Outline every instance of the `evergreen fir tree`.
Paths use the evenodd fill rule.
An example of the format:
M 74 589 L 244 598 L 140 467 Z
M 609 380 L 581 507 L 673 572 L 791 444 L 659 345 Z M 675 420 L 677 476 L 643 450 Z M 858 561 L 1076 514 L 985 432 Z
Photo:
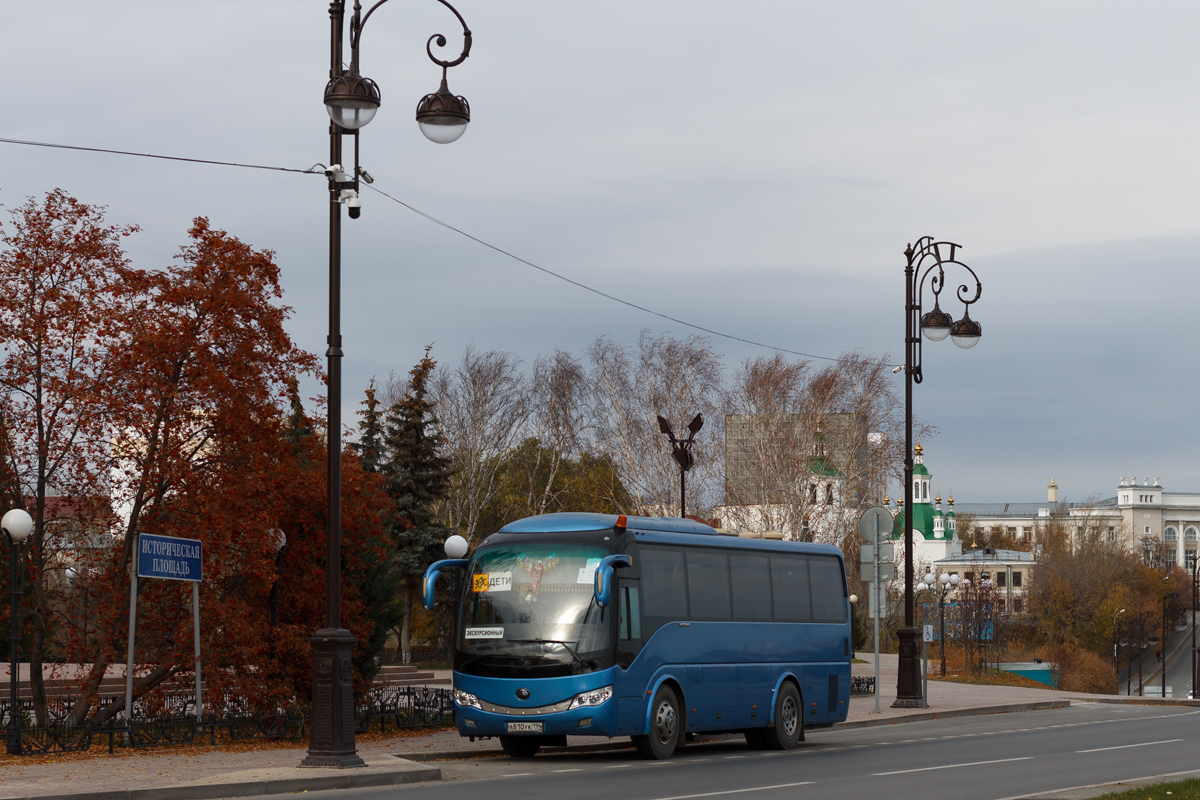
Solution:
M 289 403 L 288 427 L 286 434 L 286 439 L 294 445 L 314 432 L 311 423 L 304 410 L 303 403 L 299 393 L 298 378 L 293 377 L 287 380 Z
M 404 601 L 405 617 L 401 635 L 401 646 L 407 662 L 411 649 L 409 641 L 410 623 L 415 591 L 427 566 L 442 555 L 442 548 L 449 531 L 435 519 L 435 507 L 447 494 L 451 472 L 449 460 L 441 454 L 441 438 L 428 392 L 428 380 L 437 363 L 430 358 L 428 346 L 423 358 L 411 371 L 408 392 L 389 409 L 385 422 L 383 444 L 387 459 L 382 470 L 387 477 L 386 491 L 391 502 L 390 516 L 387 526 L 395 548 L 396 566 L 404 582 Z
M 372 378 L 366 391 L 366 397 L 362 404 L 364 408 L 357 413 L 363 418 L 358 425 L 361 432 L 359 442 L 352 445 L 359 453 L 365 471 L 376 473 L 381 471 L 381 459 L 383 452 L 383 422 L 375 387 L 375 382 Z

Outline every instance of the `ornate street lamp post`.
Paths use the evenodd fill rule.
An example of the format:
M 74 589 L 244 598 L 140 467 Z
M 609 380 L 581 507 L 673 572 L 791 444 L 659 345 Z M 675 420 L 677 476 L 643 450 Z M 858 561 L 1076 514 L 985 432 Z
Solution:
M 18 677 L 19 663 L 19 613 L 23 595 L 19 582 L 19 567 L 18 548 L 28 538 L 33 528 L 33 520 L 27 512 L 21 509 L 11 509 L 0 520 L 0 528 L 9 541 L 10 555 L 10 686 L 9 721 L 7 733 L 7 755 L 22 755 L 20 728 L 19 681 Z
M 932 237 L 924 237 L 906 249 L 905 358 L 906 391 L 905 396 L 906 425 L 904 511 L 905 579 L 905 625 L 898 630 L 899 649 L 897 697 L 892 707 L 916 708 L 923 705 L 917 642 L 918 631 L 914 623 L 914 562 L 912 525 L 913 493 L 913 415 L 912 404 L 913 384 L 922 382 L 922 331 L 931 341 L 940 341 L 949 336 L 956 345 L 965 349 L 975 346 L 981 337 L 981 325 L 969 317 L 969 306 L 977 302 L 981 294 L 981 283 L 972 269 L 956 258 L 960 245 L 948 242 L 935 242 Z M 940 309 L 939 296 L 945 285 L 945 268 L 949 265 L 956 265 L 966 270 L 974 280 L 974 289 L 965 283 L 957 286 L 957 294 L 964 307 L 963 317 L 957 321 Z M 935 301 L 934 310 L 922 315 L 922 298 L 927 279 Z
M 330 119 L 330 163 L 326 169 L 330 198 L 328 379 L 326 625 L 311 637 L 314 653 L 314 672 L 310 744 L 302 766 L 341 767 L 364 766 L 355 749 L 351 657 L 355 639 L 340 623 L 341 467 L 341 361 L 343 354 L 340 330 L 341 206 L 346 205 L 351 219 L 360 217 L 359 179 L 371 184 L 372 178 L 358 165 L 358 129 L 370 122 L 382 102 L 378 85 L 359 73 L 359 48 L 363 28 L 372 13 L 388 0 L 379 0 L 363 14 L 359 0 L 354 0 L 350 26 L 350 68 L 343 68 L 344 23 L 346 0 L 333 0 L 330 4 L 331 32 L 330 78 L 323 97 Z M 469 106 L 464 98 L 451 95 L 446 82 L 446 70 L 468 58 L 472 37 L 461 15 L 445 0 L 437 0 L 453 12 L 463 29 L 464 46 L 459 57 L 448 62 L 435 57 L 431 48 L 446 46 L 445 36 L 436 34 L 427 41 L 427 53 L 432 61 L 443 68 L 440 90 L 424 97 L 417 106 L 416 118 L 424 136 L 437 143 L 450 143 L 461 136 L 469 120 Z M 342 166 L 342 136 L 354 136 L 355 165 L 349 174 Z
M 661 432 L 669 437 L 672 448 L 672 455 L 680 468 L 680 518 L 686 518 L 686 487 L 685 476 L 693 464 L 691 450 L 694 438 L 703 425 L 702 415 L 698 413 L 688 425 L 688 435 L 686 439 L 678 439 L 674 434 L 670 424 L 663 416 L 659 415 L 657 419 Z
M 945 637 L 945 600 L 948 594 L 958 586 L 961 580 L 959 575 L 943 573 L 936 579 L 932 573 L 927 573 L 917 588 L 932 591 L 936 590 L 939 602 L 940 622 L 940 639 L 941 673 L 942 678 L 946 675 Z M 964 585 L 969 585 L 969 582 L 964 582 Z

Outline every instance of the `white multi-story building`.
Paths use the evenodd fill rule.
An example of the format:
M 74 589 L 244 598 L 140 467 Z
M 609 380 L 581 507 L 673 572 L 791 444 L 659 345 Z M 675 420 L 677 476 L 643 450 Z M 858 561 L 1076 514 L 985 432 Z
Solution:
M 1079 537 L 1088 535 L 1122 543 L 1149 563 L 1163 567 L 1181 566 L 1189 570 L 1195 566 L 1200 528 L 1200 493 L 1167 493 L 1157 477 L 1153 480 L 1121 477 L 1114 496 L 1103 499 L 1068 503 L 1059 499 L 1059 487 L 1053 479 L 1049 485 L 1045 502 L 992 503 L 963 504 L 958 508 L 961 514 L 971 514 L 979 528 L 986 529 L 998 525 L 1017 543 L 1029 543 L 1032 550 L 1037 551 L 1039 529 L 1048 524 L 1054 515 L 1060 516 L 1070 532 Z

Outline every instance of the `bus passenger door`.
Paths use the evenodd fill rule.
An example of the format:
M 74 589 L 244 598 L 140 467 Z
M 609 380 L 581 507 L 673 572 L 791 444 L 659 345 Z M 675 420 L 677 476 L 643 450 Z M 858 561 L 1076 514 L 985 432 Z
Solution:
M 631 669 L 644 644 L 642 626 L 639 580 L 623 578 L 618 580 L 617 603 L 618 608 L 617 623 L 616 663 L 621 668 L 616 673 L 615 691 L 617 698 L 618 734 L 629 735 L 641 733 L 648 698 L 643 696 L 645 684 L 649 677 L 644 667 Z

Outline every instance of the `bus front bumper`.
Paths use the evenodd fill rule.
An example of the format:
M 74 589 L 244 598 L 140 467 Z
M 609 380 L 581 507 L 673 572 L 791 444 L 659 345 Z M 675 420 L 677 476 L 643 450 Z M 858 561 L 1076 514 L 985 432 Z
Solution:
M 616 729 L 616 699 L 612 697 L 599 704 L 563 710 L 510 709 L 506 711 L 485 710 L 455 702 L 454 715 L 457 729 L 461 736 L 567 736 L 598 735 L 612 737 Z

